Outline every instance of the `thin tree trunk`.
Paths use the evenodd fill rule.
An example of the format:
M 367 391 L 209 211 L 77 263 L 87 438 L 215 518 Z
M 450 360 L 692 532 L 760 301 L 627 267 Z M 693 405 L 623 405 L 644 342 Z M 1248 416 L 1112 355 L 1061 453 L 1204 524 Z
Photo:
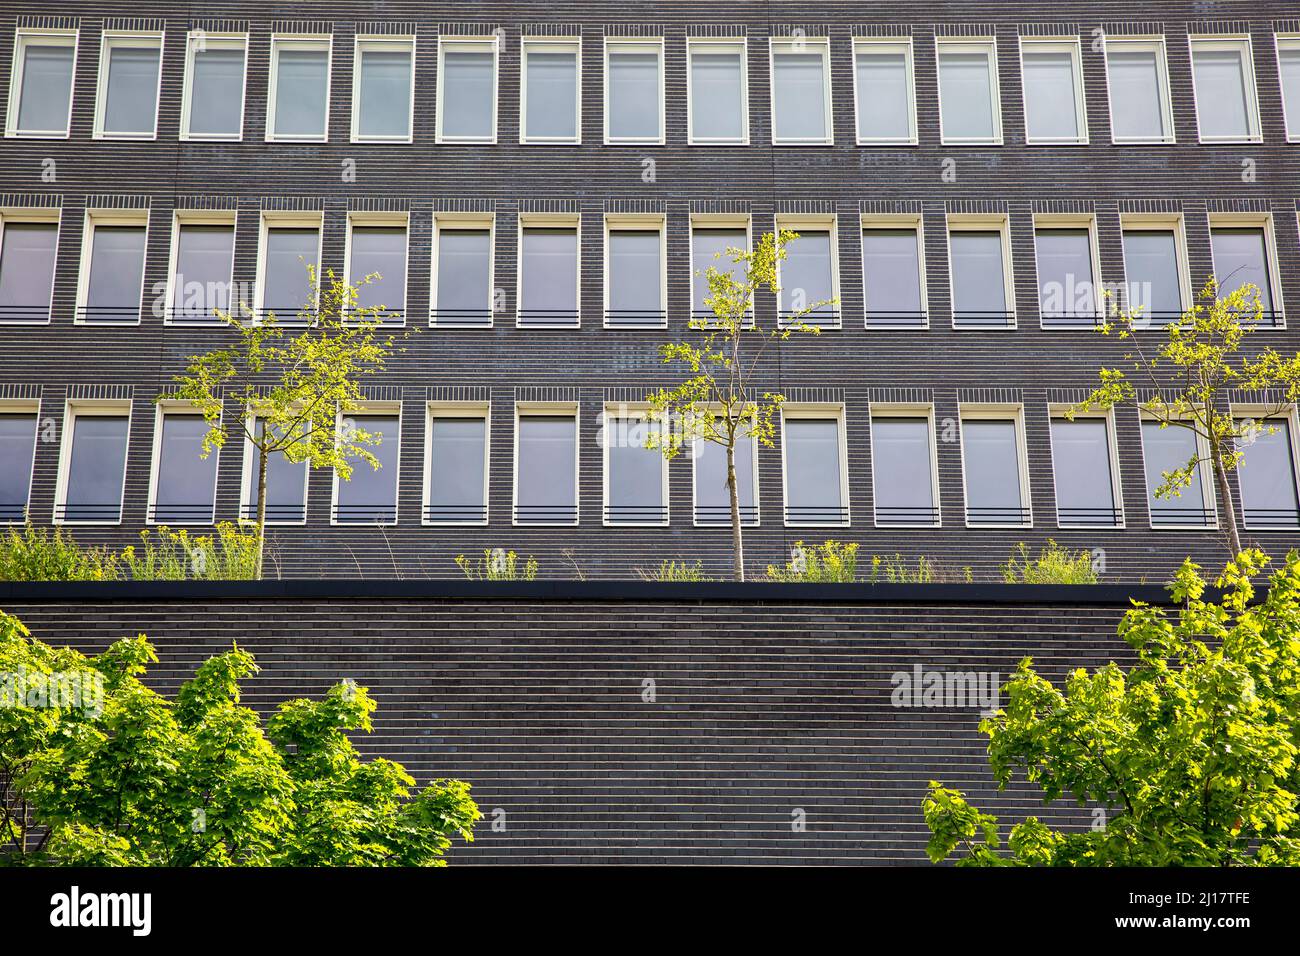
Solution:
M 267 479 L 267 452 L 264 448 L 258 447 L 258 480 L 257 541 L 256 556 L 254 572 L 254 580 L 261 580 L 263 576 L 263 563 L 266 515 Z
M 744 557 L 737 482 L 735 467 L 735 438 L 726 446 L 727 458 L 727 481 L 730 503 L 733 546 L 733 569 L 734 579 L 741 582 L 745 581 Z
M 1213 451 L 1213 467 L 1218 491 L 1226 521 L 1226 529 L 1233 560 L 1241 553 L 1242 547 L 1237 522 L 1237 518 L 1226 471 L 1223 464 L 1223 452 L 1221 446 L 1216 446 Z

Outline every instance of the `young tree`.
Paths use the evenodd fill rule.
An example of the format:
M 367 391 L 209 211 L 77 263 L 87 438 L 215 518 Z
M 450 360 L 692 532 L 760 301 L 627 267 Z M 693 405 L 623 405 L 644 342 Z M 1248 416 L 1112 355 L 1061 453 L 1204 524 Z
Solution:
M 735 581 L 745 580 L 743 540 L 735 459 L 737 444 L 748 437 L 756 446 L 773 447 L 777 414 L 785 399 L 781 393 L 759 390 L 755 383 L 760 360 L 770 344 L 788 339 L 795 332 L 819 333 L 820 329 L 803 321 L 810 314 L 834 301 L 793 302 L 794 308 L 783 311 L 773 328 L 761 328 L 754 311 L 755 295 L 762 289 L 779 294 L 777 264 L 787 256 L 787 245 L 799 237 L 792 230 L 763 234 L 752 251 L 732 247 L 714 257 L 729 260 L 735 268 L 723 270 L 711 265 L 704 273 L 710 291 L 705 303 L 713 317 L 691 319 L 689 329 L 704 333 L 697 343 L 686 341 L 665 344 L 659 349 L 663 363 L 685 366 L 691 376 L 675 387 L 658 389 L 648 396 L 650 427 L 647 431 L 646 448 L 658 449 L 671 460 L 684 445 L 710 441 L 725 449 Z
M 1252 578 L 1264 570 L 1269 558 L 1248 550 L 1229 563 L 1216 583 L 1223 595 L 1209 598 L 1197 565 L 1185 561 L 1169 590 L 1178 606 L 1174 620 L 1165 609 L 1139 603 L 1125 615 L 1117 632 L 1136 651 L 1137 664 L 1126 671 L 1112 662 L 1090 674 L 1078 668 L 1059 689 L 1038 674 L 1026 658 L 1004 688 L 1008 704 L 980 726 L 989 739 L 989 762 L 1000 790 L 1020 771 L 1041 789 L 1046 803 L 1062 799 L 1099 804 L 1106 825 L 1087 830 L 1056 830 L 1032 816 L 1011 828 L 1005 851 L 1000 846 L 998 820 L 969 806 L 961 793 L 934 783 L 922 806 L 931 837 L 927 851 L 935 863 L 957 853 L 959 865 L 1154 866 L 1300 865 L 1300 692 L 1300 555 L 1294 553 L 1269 578 L 1267 595 L 1257 603 Z
M 174 376 L 175 388 L 159 396 L 157 401 L 187 402 L 202 413 L 208 426 L 202 449 L 203 458 L 232 440 L 246 440 L 257 455 L 255 476 L 257 548 L 255 578 L 261 579 L 263 571 L 268 460 L 275 453 L 292 463 L 307 462 L 310 468 L 333 468 L 344 481 L 350 479 L 354 462 L 360 460 L 377 469 L 381 464 L 368 447 L 379 444 L 382 437 L 351 425 L 336 429 L 336 419 L 363 406 L 363 380 L 383 370 L 387 359 L 395 350 L 394 338 L 379 330 L 384 306 L 358 306 L 358 289 L 379 277 L 371 274 L 353 286 L 327 270 L 323 284 L 309 264 L 310 300 L 297 312 L 302 328 L 291 330 L 280 324 L 272 312 L 258 319 L 242 301 L 240 316 L 219 311 L 215 314 L 236 334 L 233 345 L 190 358 L 186 374 Z M 227 400 L 233 405 L 233 415 L 224 414 Z
M 1140 313 L 1116 312 L 1100 329 L 1132 344 L 1133 351 L 1124 356 L 1138 385 L 1121 369 L 1100 369 L 1100 384 L 1085 400 L 1067 411 L 1068 419 L 1081 412 L 1131 406 L 1158 422 L 1160 427 L 1186 428 L 1196 435 L 1198 452 L 1182 467 L 1164 473 L 1155 497 L 1166 499 L 1178 496 L 1193 483 L 1203 464 L 1209 464 L 1225 524 L 1227 545 L 1233 557 L 1241 552 L 1242 544 L 1228 478 L 1243 458 L 1241 448 L 1261 432 L 1273 432 L 1274 427 L 1232 417 L 1228 396 L 1232 390 L 1273 391 L 1276 401 L 1263 417 L 1282 413 L 1300 397 L 1300 354 L 1287 358 L 1269 346 L 1254 354 L 1246 348 L 1247 339 L 1257 329 L 1263 312 L 1258 288 L 1249 284 L 1221 297 L 1217 281 L 1211 277 L 1199 295 L 1199 301 L 1176 323 L 1171 323 L 1154 355 L 1144 350 L 1141 332 L 1146 324 Z

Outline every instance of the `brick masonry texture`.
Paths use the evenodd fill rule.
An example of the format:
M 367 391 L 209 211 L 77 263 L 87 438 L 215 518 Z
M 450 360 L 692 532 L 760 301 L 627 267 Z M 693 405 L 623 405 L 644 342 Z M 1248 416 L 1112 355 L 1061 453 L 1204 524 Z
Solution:
M 923 587 L 909 598 L 866 602 L 459 599 L 323 600 L 187 600 L 37 601 L 15 595 L 4 608 L 26 622 L 37 638 L 95 653 L 117 637 L 147 632 L 162 658 L 147 677 L 153 687 L 170 694 L 200 661 L 237 641 L 255 654 L 263 672 L 245 685 L 245 703 L 264 711 L 287 699 L 317 695 L 347 676 L 368 687 L 378 702 L 374 734 L 355 739 L 364 754 L 400 760 L 422 783 L 439 775 L 466 779 L 486 815 L 474 843 L 454 850 L 453 863 L 908 864 L 924 863 L 927 834 L 919 806 L 930 779 L 965 790 L 981 808 L 1014 822 L 1031 813 L 1071 828 L 1093 824 L 1092 807 L 1044 807 L 1022 780 L 1002 795 L 993 789 L 975 707 L 895 708 L 890 701 L 897 671 L 994 672 L 1004 679 L 1026 654 L 1055 682 L 1071 669 L 1131 658 L 1115 631 L 1124 602 L 1096 606 L 1028 598 L 1021 606 L 992 604 L 977 597 L 926 600 Z M 806 831 L 791 829 L 795 812 L 806 815 Z M 654 681 L 655 701 L 642 700 L 646 680 Z
M 482 331 L 422 329 L 384 377 L 404 403 L 398 526 L 384 530 L 330 527 L 330 475 L 311 476 L 308 525 L 272 533 L 272 573 L 290 576 L 455 576 L 454 555 L 500 545 L 538 556 L 546 576 L 626 577 L 665 558 L 701 559 L 717 575 L 729 566 L 729 534 L 692 527 L 689 461 L 670 465 L 670 526 L 635 530 L 602 527 L 597 414 L 614 389 L 643 390 L 673 382 L 656 355 L 665 333 L 602 329 L 602 216 L 620 203 L 648 201 L 667 215 L 669 330 L 684 330 L 690 295 L 689 217 L 692 210 L 735 209 L 751 213 L 755 233 L 771 230 L 778 212 L 815 208 L 837 213 L 842 329 L 786 343 L 763 359 L 762 387 L 843 402 L 846 410 L 851 527 L 829 532 L 873 552 L 931 556 L 953 572 L 967 566 L 987 578 L 1019 540 L 1105 550 L 1106 576 L 1160 581 L 1188 552 L 1209 563 L 1223 551 L 1217 533 L 1149 529 L 1138 418 L 1120 413 L 1117 430 L 1125 529 L 1077 531 L 1056 527 L 1048 425 L 1049 390 L 1075 396 L 1094 382 L 1097 366 L 1119 364 L 1123 346 L 1085 331 L 1042 331 L 1038 320 L 1032 220 L 1035 211 L 1067 208 L 1096 214 L 1102 281 L 1123 282 L 1120 213 L 1153 209 L 1182 212 L 1193 285 L 1211 273 L 1209 213 L 1245 210 L 1272 213 L 1285 302 L 1300 303 L 1300 146 L 1287 144 L 1273 34 L 1297 30 L 1295 4 L 1119 0 L 1042 2 L 736 2 L 712 10 L 684 3 L 484 2 L 471 7 L 410 2 L 123 3 L 63 0 L 56 5 L 22 1 L 0 11 L 0 100 L 7 96 L 15 26 L 54 16 L 81 28 L 69 139 L 1 142 L 0 193 L 61 203 L 63 213 L 52 322 L 46 327 L 0 327 L 0 385 L 39 386 L 43 414 L 59 425 L 71 385 L 129 386 L 134 409 L 123 525 L 78 532 L 82 541 L 127 544 L 145 523 L 154 417 L 150 402 L 192 355 L 222 342 L 222 333 L 169 327 L 148 313 L 138 328 L 93 328 L 72 324 L 86 197 L 109 193 L 149 199 L 148 288 L 166 277 L 172 210 L 194 200 L 230 203 L 238 210 L 235 280 L 255 277 L 259 210 L 268 199 L 324 210 L 323 265 L 342 271 L 347 210 L 383 204 L 410 211 L 408 313 L 414 326 L 428 316 L 433 212 L 461 200 L 496 210 L 496 279 L 513 311 L 516 288 L 516 223 L 521 204 L 564 200 L 582 212 L 581 329 L 520 331 L 507 316 Z M 992 387 L 1024 405 L 1034 528 L 1014 531 L 965 528 L 959 444 L 937 445 L 942 527 L 930 531 L 874 528 L 868 402 L 896 389 L 934 403 L 936 420 L 955 419 L 961 397 Z M 425 398 L 430 387 L 481 386 L 492 398 L 489 527 L 434 529 L 419 525 Z M 513 404 L 521 388 L 576 388 L 580 409 L 580 524 L 573 529 L 511 526 Z M 918 203 L 923 217 L 931 326 L 926 332 L 864 329 L 858 215 L 866 203 Z M 104 19 L 125 15 L 163 20 L 166 30 L 158 139 L 149 143 L 91 140 L 99 43 Z M 951 329 L 944 215 L 969 209 L 997 209 L 1009 215 L 1019 327 L 1004 332 Z M 405 23 L 417 36 L 414 144 L 389 146 L 349 144 L 353 43 L 360 24 Z M 179 142 L 185 33 L 200 19 L 229 21 L 250 33 L 243 143 Z M 328 144 L 264 143 L 270 33 L 306 22 L 322 24 L 334 37 Z M 1090 41 L 1098 30 L 1165 34 L 1176 146 L 1112 146 L 1103 55 Z M 583 145 L 550 147 L 519 145 L 519 38 L 547 23 L 582 35 Z M 1221 29 L 1251 35 L 1264 142 L 1250 145 L 1198 145 L 1187 33 Z M 602 35 L 630 30 L 666 39 L 667 143 L 663 146 L 601 146 Z M 830 38 L 835 145 L 815 148 L 771 147 L 768 38 L 797 28 Z M 1027 147 L 1016 37 L 1029 32 L 1080 35 L 1090 146 Z M 919 146 L 864 149 L 854 144 L 852 36 L 904 32 L 914 39 Z M 502 28 L 497 145 L 435 146 L 437 37 Z M 996 36 L 1005 146 L 943 146 L 940 141 L 933 37 L 962 32 Z M 751 145 L 740 149 L 686 146 L 686 37 L 711 33 L 747 35 Z M 795 540 L 825 537 L 828 531 L 783 527 L 779 446 L 760 453 L 761 526 L 747 534 L 751 571 L 783 558 Z M 53 514 L 59 443 L 41 442 L 36 456 L 32 514 L 42 524 Z M 216 514 L 232 519 L 238 511 L 240 452 L 232 447 L 220 455 Z M 1300 545 L 1300 533 L 1265 532 L 1246 536 L 1274 553 Z M 1294 353 L 1295 331 L 1260 332 L 1255 341 Z M 340 176 L 346 160 L 355 160 L 355 183 Z M 642 180 L 647 157 L 655 161 L 655 182 Z M 942 180 L 946 160 L 955 161 L 956 181 Z M 770 322 L 775 305 L 766 298 L 758 310 Z M 51 160 L 58 179 L 42 180 Z M 1242 181 L 1247 159 L 1256 179 Z

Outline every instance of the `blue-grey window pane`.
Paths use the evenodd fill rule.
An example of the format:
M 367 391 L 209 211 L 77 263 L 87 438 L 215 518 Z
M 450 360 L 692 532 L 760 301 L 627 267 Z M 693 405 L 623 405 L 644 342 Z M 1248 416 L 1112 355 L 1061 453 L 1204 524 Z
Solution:
M 379 276 L 358 288 L 357 308 L 383 308 L 384 315 L 371 317 L 383 320 L 400 321 L 405 304 L 407 230 L 403 227 L 365 227 L 352 228 L 350 282 L 357 285 L 367 275 Z
M 28 44 L 24 48 L 22 71 L 22 88 L 20 92 L 17 125 L 19 130 L 35 132 L 67 132 L 75 50 L 72 46 Z
M 37 416 L 33 414 L 0 413 L 0 521 L 24 521 L 29 501 L 37 422 Z
M 183 523 L 210 523 L 213 518 L 215 487 L 218 457 L 215 449 L 204 459 L 202 455 L 204 437 L 209 429 L 202 415 L 167 414 L 163 417 L 153 519 L 160 522 Z
M 1131 306 L 1142 310 L 1141 316 L 1155 322 L 1169 322 L 1180 317 L 1184 309 L 1178 263 L 1175 232 L 1162 230 L 1132 230 L 1123 233 L 1123 247 Z
M 1116 504 L 1113 492 L 1107 426 L 1105 419 L 1053 419 L 1051 423 L 1051 439 L 1058 514 L 1062 523 L 1113 525 L 1117 522 Z
M 516 502 L 516 516 L 518 521 L 540 523 L 569 522 L 576 520 L 576 419 L 572 416 L 530 416 L 519 418 Z
M 380 464 L 378 469 L 358 456 L 348 458 L 352 467 L 350 480 L 339 478 L 337 496 L 337 520 L 341 522 L 387 522 L 395 520 L 397 506 L 398 464 L 400 443 L 399 416 L 373 415 L 357 415 L 350 418 L 356 429 L 379 438 L 379 443 L 365 446 Z
M 305 515 L 307 462 L 302 461 L 295 463 L 288 460 L 283 451 L 275 451 L 268 455 L 266 479 L 267 491 L 267 503 L 266 516 L 268 521 L 301 521 Z M 257 481 L 257 453 L 253 449 L 250 474 L 251 502 L 246 518 L 255 518 L 260 497 Z M 259 419 L 256 424 L 259 437 L 265 435 L 265 422 Z
M 11 223 L 3 226 L 3 242 L 0 246 L 0 321 L 43 321 L 49 318 L 55 265 L 58 227 L 53 223 Z
M 1237 469 L 1246 524 L 1256 527 L 1277 526 L 1295 527 L 1300 521 L 1289 423 L 1283 419 L 1271 419 L 1260 422 L 1261 430 L 1252 440 L 1242 443 L 1242 460 Z M 1264 433 L 1263 428 L 1272 428 L 1271 433 Z
M 489 52 L 453 52 L 444 53 L 441 127 L 443 136 L 449 138 L 491 139 L 494 132 L 494 96 L 495 72 L 494 55 Z
M 410 133 L 411 85 L 411 55 L 409 51 L 363 51 L 361 55 L 361 69 L 358 131 L 361 136 L 407 137 Z
M 1153 524 L 1205 524 L 1211 519 L 1206 510 L 1199 465 L 1193 473 L 1190 485 L 1181 489 L 1176 496 L 1158 498 L 1154 492 L 1165 482 L 1164 473 L 1184 468 L 1194 459 L 1200 459 L 1196 435 L 1191 429 L 1179 426 L 1161 427 L 1157 421 L 1142 421 L 1142 443 L 1148 495 L 1148 505 Z
M 837 419 L 791 419 L 784 421 L 785 467 L 787 518 L 792 521 L 817 522 L 836 522 L 844 520 L 840 466 L 840 427 Z
M 609 98 L 608 111 L 609 137 L 614 138 L 657 140 L 660 136 L 660 102 L 659 55 L 647 52 L 612 52 L 609 56 Z
M 184 225 L 179 229 L 173 286 L 173 316 L 190 320 L 216 320 L 214 309 L 229 312 L 232 274 L 234 230 L 232 226 L 214 225 Z
M 1248 284 L 1258 287 L 1262 308 L 1266 314 L 1273 310 L 1266 241 L 1263 228 L 1241 228 L 1214 228 L 1211 233 L 1214 270 L 1220 286 L 1220 295 L 1227 295 Z
M 823 140 L 827 138 L 825 107 L 825 59 L 820 53 L 778 53 L 773 56 L 774 77 L 773 84 L 775 137 L 779 140 Z
M 695 140 L 738 140 L 744 137 L 744 103 L 743 74 L 741 53 L 693 53 L 690 58 L 691 78 L 691 138 Z
M 694 465 L 695 519 L 697 523 L 731 526 L 730 498 L 727 483 L 726 450 L 721 444 L 701 440 L 695 446 L 697 456 Z M 755 493 L 754 464 L 754 442 L 751 436 L 738 437 L 734 455 L 739 512 L 742 525 L 757 523 L 758 511 Z
M 532 139 L 541 138 L 572 139 L 576 137 L 577 72 L 577 54 L 570 52 L 543 52 L 531 51 L 526 54 L 526 136 Z
M 608 519 L 617 522 L 658 522 L 665 518 L 663 487 L 663 456 L 659 449 L 647 449 L 644 445 L 644 429 L 648 427 L 644 422 L 625 419 L 610 419 L 606 425 L 608 448 Z
M 140 315 L 145 238 L 145 228 L 133 226 L 96 226 L 93 230 L 90 271 L 87 286 L 85 319 L 89 321 L 136 321 Z
M 576 320 L 578 311 L 577 293 L 578 245 L 576 230 L 563 228 L 530 228 L 524 230 L 520 300 L 521 322 L 536 324 L 570 323 Z
M 871 421 L 871 435 L 876 521 L 882 524 L 933 524 L 938 518 L 934 502 L 929 423 L 925 418 L 897 418 L 873 417 Z
M 912 137 L 906 54 L 900 53 L 872 53 L 860 52 L 856 55 L 857 109 L 857 125 L 859 138 L 907 140 Z
M 428 519 L 436 521 L 481 521 L 486 517 L 485 486 L 485 456 L 486 420 L 482 418 L 436 417 L 430 422 L 430 465 Z
M 1162 102 L 1162 92 L 1156 51 L 1119 51 L 1112 49 L 1107 52 L 1109 95 L 1113 133 L 1116 138 L 1165 139 L 1167 132 Z
M 1204 137 L 1245 138 L 1250 134 L 1246 85 L 1241 52 L 1234 50 L 1202 50 L 1193 52 L 1193 65 L 1199 128 Z
M 831 235 L 829 231 L 803 231 L 786 246 L 787 258 L 780 263 L 781 310 L 786 314 L 796 312 L 817 303 L 828 303 L 834 298 Z M 803 316 L 799 321 L 812 325 L 819 321 L 819 316 L 832 316 L 836 307 L 830 304 L 820 304 L 811 315 Z
M 326 109 L 329 54 L 323 50 L 280 49 L 278 53 L 278 70 L 276 75 L 274 134 L 278 136 L 324 136 L 326 129 Z
M 63 518 L 72 521 L 120 521 L 122 492 L 128 437 L 128 418 L 124 416 L 79 415 L 74 418 Z
M 722 273 L 734 273 L 737 267 L 727 252 L 728 248 L 743 249 L 747 248 L 747 232 L 742 229 L 693 229 L 692 234 L 692 311 L 697 316 L 713 314 L 704 301 L 711 295 L 705 273 L 710 267 Z
M 1293 137 L 1300 136 L 1300 49 L 1290 48 L 1279 52 L 1279 69 L 1288 129 L 1288 133 Z
M 238 136 L 241 131 L 245 54 L 243 49 L 215 48 L 204 51 L 196 50 L 193 55 L 193 71 L 189 120 L 189 134 L 195 136 Z
M 950 234 L 951 268 L 954 316 L 958 319 L 998 324 L 1007 313 L 1006 290 L 1001 233 L 994 231 L 955 231 Z
M 1089 321 L 1095 320 L 1098 304 L 1092 269 L 1092 259 L 1090 235 L 1088 229 L 1041 229 L 1036 231 L 1035 236 L 1041 315 L 1045 318 L 1085 318 Z
M 882 324 L 921 323 L 924 311 L 921 294 L 918 233 L 913 229 L 869 230 L 863 233 L 863 262 L 867 321 L 877 318 Z
M 941 94 L 943 136 L 947 139 L 991 139 L 994 135 L 994 106 L 991 93 L 990 74 L 990 57 L 984 53 L 959 53 L 950 52 L 939 54 L 939 78 Z
M 1002 524 L 1022 523 L 1025 519 L 1021 487 L 1021 478 L 1016 423 L 1010 420 L 989 420 L 976 419 L 961 421 L 961 432 L 968 519 L 973 523 Z
M 611 323 L 622 321 L 631 323 L 657 321 L 662 308 L 661 295 L 662 276 L 661 255 L 661 237 L 657 231 L 641 230 L 620 230 L 609 232 L 609 303 Z
M 1073 55 L 1068 52 L 1026 52 L 1023 57 L 1024 85 L 1028 134 L 1037 139 L 1078 140 L 1083 129 L 1077 107 L 1076 78 Z
M 285 227 L 268 229 L 266 256 L 264 269 L 263 309 L 275 312 L 279 322 L 295 321 L 300 310 L 311 303 L 312 291 L 309 279 L 308 265 L 316 266 L 319 243 L 319 230 L 314 228 L 294 228 Z
M 455 323 L 460 322 L 488 322 L 491 316 L 491 234 L 489 230 L 457 230 L 440 230 L 438 237 L 438 267 L 436 301 L 439 322 Z
M 107 96 L 103 120 L 104 131 L 108 133 L 148 134 L 154 132 L 157 108 L 158 80 L 160 51 L 158 47 L 141 47 L 111 46 L 109 52 Z

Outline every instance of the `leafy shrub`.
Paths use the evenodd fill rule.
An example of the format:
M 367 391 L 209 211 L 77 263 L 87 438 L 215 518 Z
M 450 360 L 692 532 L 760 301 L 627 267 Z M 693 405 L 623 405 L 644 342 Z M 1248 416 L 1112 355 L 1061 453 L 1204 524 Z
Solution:
M 0 539 L 0 580 L 19 581 L 66 581 L 113 580 L 119 576 L 119 557 L 104 547 L 84 548 L 78 545 L 72 535 L 61 528 L 37 528 L 27 522 L 21 530 L 11 527 Z
M 713 580 L 704 573 L 701 560 L 689 565 L 686 561 L 680 561 L 666 559 L 656 568 L 648 571 L 644 569 L 638 568 L 637 573 L 643 580 L 661 582 L 699 582 Z
M 1085 550 L 1074 552 L 1059 546 L 1050 538 L 1046 547 L 1042 549 L 1036 558 L 1031 557 L 1025 543 L 1021 541 L 1001 570 L 1004 583 L 1047 584 L 1098 584 L 1098 577 L 1089 552 Z
M 215 534 L 191 536 L 185 529 L 174 531 L 163 524 L 140 532 L 142 543 L 138 551 L 135 546 L 125 547 L 120 558 L 134 580 L 248 580 L 256 577 L 258 535 L 254 532 L 242 532 L 231 522 L 217 523 Z
M 797 541 L 792 551 L 791 559 L 782 568 L 770 564 L 767 568 L 767 576 L 769 580 L 780 582 L 841 583 L 853 582 L 856 578 L 858 544 L 827 540 L 822 544 L 809 547 L 801 541 Z
M 535 579 L 538 571 L 538 562 L 530 555 L 521 567 L 517 552 L 498 549 L 485 549 L 481 559 L 473 560 L 463 555 L 457 555 L 455 561 L 467 578 L 473 580 L 520 580 L 531 581 Z

